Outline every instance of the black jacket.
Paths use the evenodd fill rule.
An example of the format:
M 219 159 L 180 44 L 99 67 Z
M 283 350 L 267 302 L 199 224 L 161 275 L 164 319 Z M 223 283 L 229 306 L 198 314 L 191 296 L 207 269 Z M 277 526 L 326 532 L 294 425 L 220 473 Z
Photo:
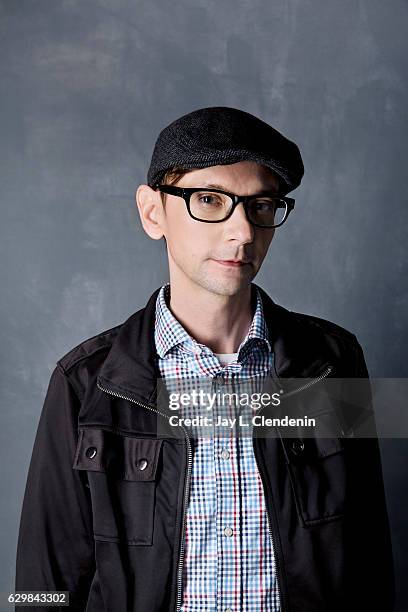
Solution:
M 157 370 L 154 337 L 156 290 L 144 307 L 117 326 L 88 339 L 59 359 L 52 374 L 37 431 L 25 492 L 18 541 L 16 569 L 16 590 L 61 590 L 70 591 L 70 609 L 91 612 L 176 612 L 181 602 L 183 538 L 193 451 L 188 436 L 159 435 L 166 417 L 157 411 Z M 353 437 L 350 417 L 338 405 L 315 405 L 313 411 L 336 416 L 341 426 L 339 436 L 303 440 L 253 435 L 253 447 L 263 484 L 276 557 L 282 612 L 391 611 L 394 607 L 393 564 L 378 439 Z M 285 389 L 285 384 L 294 378 L 369 377 L 362 350 L 354 334 L 329 321 L 281 308 L 259 287 L 275 356 L 273 380 Z M 364 408 L 375 428 L 369 388 Z M 307 388 L 292 395 L 303 411 Z M 140 458 L 147 459 L 147 468 L 140 470 Z

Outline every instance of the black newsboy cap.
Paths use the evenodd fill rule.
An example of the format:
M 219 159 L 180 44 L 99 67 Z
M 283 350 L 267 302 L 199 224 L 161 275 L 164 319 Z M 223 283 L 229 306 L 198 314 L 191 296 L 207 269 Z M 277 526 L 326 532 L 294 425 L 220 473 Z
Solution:
M 246 160 L 265 165 L 275 171 L 280 178 L 280 193 L 285 194 L 294 189 L 300 184 L 305 170 L 298 146 L 270 125 L 251 114 L 236 108 L 217 106 L 198 109 L 180 117 L 171 123 L 161 131 L 155 144 L 147 177 L 147 184 L 152 187 L 160 183 L 166 171 L 176 167 L 184 169 L 195 169 L 218 165 L 230 164 Z

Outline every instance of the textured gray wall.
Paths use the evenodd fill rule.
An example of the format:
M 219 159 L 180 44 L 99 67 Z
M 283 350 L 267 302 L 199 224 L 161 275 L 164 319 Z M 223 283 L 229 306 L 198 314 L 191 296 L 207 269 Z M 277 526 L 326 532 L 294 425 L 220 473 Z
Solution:
M 306 169 L 302 186 L 293 192 L 298 204 L 287 225 L 278 231 L 257 282 L 284 306 L 333 320 L 356 332 L 365 350 L 370 373 L 374 376 L 407 376 L 407 240 L 408 218 L 406 170 L 407 148 L 407 31 L 408 5 L 406 0 L 277 1 L 245 0 L 179 2 L 120 0 L 4 0 L 0 2 L 1 242 L 1 492 L 1 593 L 13 588 L 17 528 L 27 469 L 43 399 L 54 362 L 80 341 L 118 323 L 143 306 L 154 289 L 168 278 L 163 244 L 148 239 L 141 228 L 133 198 L 135 187 L 144 180 L 155 138 L 162 127 L 182 114 L 206 105 L 232 105 L 253 113 L 275 126 L 300 145 Z M 408 449 L 405 441 L 386 441 L 382 444 L 384 469 L 399 577 L 407 574 L 403 551 L 407 546 L 405 514 Z M 408 597 L 407 584 L 400 579 L 400 594 Z

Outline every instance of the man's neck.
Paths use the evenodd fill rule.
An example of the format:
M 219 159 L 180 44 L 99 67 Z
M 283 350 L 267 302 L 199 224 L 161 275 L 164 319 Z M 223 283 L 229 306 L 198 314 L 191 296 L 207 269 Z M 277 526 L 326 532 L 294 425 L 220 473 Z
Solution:
M 206 346 L 216 353 L 233 353 L 238 351 L 239 346 L 248 332 L 253 316 L 253 305 L 251 301 L 251 285 L 246 287 L 244 291 L 232 296 L 227 296 L 214 293 L 194 284 L 194 289 L 186 288 L 179 283 L 171 282 L 170 291 L 170 311 L 192 337 L 198 342 Z

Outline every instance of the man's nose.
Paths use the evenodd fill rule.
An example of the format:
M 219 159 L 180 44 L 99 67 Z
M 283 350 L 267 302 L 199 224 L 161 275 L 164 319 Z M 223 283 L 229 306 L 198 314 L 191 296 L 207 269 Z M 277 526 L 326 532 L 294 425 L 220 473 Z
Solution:
M 248 221 L 244 207 L 243 202 L 239 202 L 235 208 L 230 218 L 225 221 L 227 225 L 227 230 L 230 237 L 240 240 L 242 242 L 250 242 L 253 240 L 254 228 L 252 224 Z

